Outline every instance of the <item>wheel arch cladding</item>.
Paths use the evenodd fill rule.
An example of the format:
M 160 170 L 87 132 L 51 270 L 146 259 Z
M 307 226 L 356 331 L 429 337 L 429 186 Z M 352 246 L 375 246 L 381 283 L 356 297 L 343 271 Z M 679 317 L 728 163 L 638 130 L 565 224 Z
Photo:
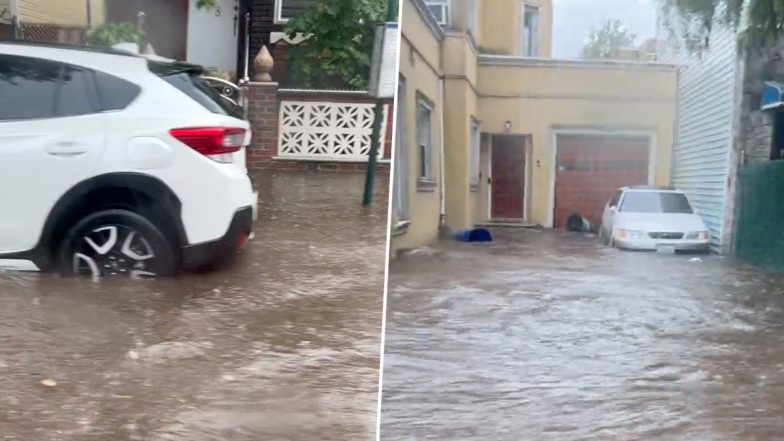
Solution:
M 46 267 L 51 264 L 56 248 L 72 226 L 81 218 L 96 210 L 110 208 L 124 208 L 149 218 L 161 228 L 165 229 L 164 233 L 172 234 L 176 241 L 174 245 L 178 248 L 189 243 L 181 217 L 181 202 L 174 192 L 162 181 L 152 176 L 135 173 L 111 173 L 94 177 L 78 184 L 67 191 L 54 206 L 47 219 L 37 248 L 39 259 L 45 256 Z

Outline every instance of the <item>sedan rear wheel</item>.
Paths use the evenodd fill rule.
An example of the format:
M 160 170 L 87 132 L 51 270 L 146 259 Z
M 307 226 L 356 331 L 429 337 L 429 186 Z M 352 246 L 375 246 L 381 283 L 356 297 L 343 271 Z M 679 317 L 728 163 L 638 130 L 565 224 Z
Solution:
M 61 266 L 68 273 L 95 278 L 104 277 L 113 277 L 148 278 L 173 275 L 175 271 L 175 259 L 170 242 L 154 224 L 138 214 L 124 210 L 106 210 L 89 215 L 74 226 L 68 234 L 61 248 Z

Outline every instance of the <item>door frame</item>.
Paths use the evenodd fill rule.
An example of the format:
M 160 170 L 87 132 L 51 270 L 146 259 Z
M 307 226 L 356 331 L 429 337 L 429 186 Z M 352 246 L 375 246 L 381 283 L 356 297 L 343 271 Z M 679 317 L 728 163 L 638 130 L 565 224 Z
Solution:
M 487 152 L 486 175 L 487 182 L 486 191 L 486 218 L 488 221 L 492 220 L 492 194 L 493 176 L 492 171 L 493 145 L 494 135 L 489 133 L 488 134 Z
M 104 14 L 106 21 L 122 19 L 120 20 L 125 21 L 130 20 L 131 23 L 136 23 L 138 10 L 134 12 L 130 9 L 122 9 L 125 8 L 133 8 L 133 6 L 144 6 L 144 2 L 159 3 L 161 0 L 136 0 L 132 6 L 127 4 L 132 3 L 127 0 L 106 0 L 104 4 Z M 190 20 L 190 5 L 196 0 L 175 0 L 181 2 L 179 6 L 179 13 L 184 17 L 182 34 L 179 38 L 179 42 L 182 46 L 177 48 L 177 52 L 181 51 L 181 61 L 187 60 L 188 50 L 188 28 Z M 132 16 L 128 17 L 119 13 L 132 11 Z M 149 25 L 149 17 L 145 17 L 145 27 Z M 172 58 L 180 58 L 179 54 Z M 114 6 L 112 5 L 123 4 L 123 6 Z M 153 46 L 157 51 L 159 47 Z
M 555 204 L 555 188 L 557 173 L 557 158 L 558 144 L 557 140 L 559 135 L 588 135 L 617 136 L 628 136 L 647 137 L 649 141 L 648 146 L 649 165 L 648 170 L 648 185 L 654 185 L 655 181 L 657 165 L 657 154 L 656 147 L 658 143 L 656 130 L 615 129 L 610 127 L 580 128 L 552 128 L 551 133 L 550 166 L 548 211 L 547 228 L 554 228 Z
M 528 134 L 500 133 L 488 133 L 490 139 L 488 145 L 487 175 L 490 181 L 487 187 L 487 218 L 489 221 L 498 220 L 508 220 L 504 218 L 493 218 L 492 204 L 493 186 L 494 180 L 492 175 L 493 163 L 493 149 L 494 141 L 497 136 L 513 137 L 518 138 L 523 141 L 522 145 L 524 160 L 524 166 L 522 171 L 524 187 L 523 192 L 523 216 L 520 220 L 524 223 L 528 222 L 529 216 L 529 208 L 531 193 L 532 158 L 532 136 Z

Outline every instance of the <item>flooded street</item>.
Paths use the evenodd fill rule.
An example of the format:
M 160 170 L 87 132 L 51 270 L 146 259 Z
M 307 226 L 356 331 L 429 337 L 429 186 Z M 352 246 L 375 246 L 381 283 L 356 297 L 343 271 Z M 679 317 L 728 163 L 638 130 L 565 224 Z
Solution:
M 388 177 L 383 175 L 376 183 L 377 195 L 372 209 L 360 207 L 364 174 L 332 173 L 274 174 L 270 172 L 258 176 L 261 195 L 260 220 L 251 247 L 227 268 L 204 274 L 185 274 L 173 280 L 134 282 L 63 279 L 51 274 L 0 273 L 0 417 L 0 440 L 372 440 L 375 436 L 387 218 Z M 47 379 L 57 383 L 53 388 L 40 384 Z
M 784 285 L 781 278 L 769 276 L 720 256 L 680 256 L 622 252 L 600 246 L 597 239 L 576 234 L 522 230 L 497 230 L 494 245 L 443 243 L 426 252 L 404 257 L 391 263 L 382 414 L 382 440 L 775 440 L 784 432 Z

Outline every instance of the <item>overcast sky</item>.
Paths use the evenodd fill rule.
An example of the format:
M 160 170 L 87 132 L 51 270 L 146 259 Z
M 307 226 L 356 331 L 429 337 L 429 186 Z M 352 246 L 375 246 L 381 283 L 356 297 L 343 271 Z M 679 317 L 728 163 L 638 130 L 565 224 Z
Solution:
M 583 46 L 584 38 L 594 27 L 599 27 L 607 20 L 611 18 L 619 18 L 638 38 L 638 42 L 645 38 L 655 36 L 656 24 L 656 0 L 553 0 L 554 6 L 554 56 L 560 58 L 575 58 L 579 56 Z

